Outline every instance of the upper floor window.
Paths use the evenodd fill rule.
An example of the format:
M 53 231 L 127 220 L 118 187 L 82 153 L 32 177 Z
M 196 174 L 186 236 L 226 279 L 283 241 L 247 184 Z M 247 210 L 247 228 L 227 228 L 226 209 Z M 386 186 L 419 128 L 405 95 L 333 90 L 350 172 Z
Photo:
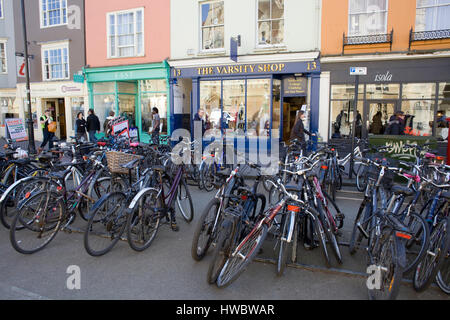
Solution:
M 284 43 L 284 0 L 258 0 L 258 20 L 257 24 L 258 32 L 258 45 L 279 45 Z
M 360 36 L 378 34 L 387 34 L 387 26 L 388 0 L 349 0 L 349 36 Z
M 4 18 L 3 9 L 3 0 L 0 0 L 0 19 L 3 19 Z
M 209 2 L 201 3 L 201 36 L 202 50 L 221 49 L 225 48 L 224 47 L 224 1 L 211 1 Z
M 55 44 L 44 46 L 42 48 L 42 57 L 43 79 L 44 81 L 53 80 L 62 80 L 70 78 L 69 67 L 69 46 L 67 42 L 62 44 Z
M 6 41 L 2 40 L 1 42 L 0 40 L 0 73 L 2 74 L 6 74 L 7 72 L 7 64 L 6 45 Z
M 416 25 L 415 32 L 429 31 L 450 29 L 450 0 L 417 0 L 416 21 Z
M 108 58 L 136 57 L 144 55 L 144 20 L 143 22 L 144 11 L 142 8 L 130 10 L 111 13 L 108 13 Z
M 46 27 L 63 25 L 67 24 L 67 0 L 40 0 L 41 22 L 41 27 Z

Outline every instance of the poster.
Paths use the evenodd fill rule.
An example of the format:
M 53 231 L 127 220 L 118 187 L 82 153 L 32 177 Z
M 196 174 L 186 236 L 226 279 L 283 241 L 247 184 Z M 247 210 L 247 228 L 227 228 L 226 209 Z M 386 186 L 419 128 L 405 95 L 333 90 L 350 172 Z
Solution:
M 26 130 L 23 119 L 5 119 L 6 124 L 9 134 L 10 138 L 15 142 L 26 141 L 28 140 L 28 138 Z
M 114 135 L 125 136 L 128 138 L 129 138 L 129 124 L 128 120 L 123 120 L 125 121 L 118 122 L 114 124 L 113 124 L 112 128 L 113 132 Z

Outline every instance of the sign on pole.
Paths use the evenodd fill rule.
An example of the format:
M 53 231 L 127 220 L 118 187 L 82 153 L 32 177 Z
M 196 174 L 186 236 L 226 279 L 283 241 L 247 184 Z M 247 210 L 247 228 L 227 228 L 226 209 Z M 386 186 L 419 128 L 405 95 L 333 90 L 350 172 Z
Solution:
M 24 121 L 21 119 L 6 119 L 5 121 L 6 123 L 8 132 L 11 139 L 17 142 L 23 141 L 27 141 L 28 140 L 28 136 L 25 128 Z
M 25 58 L 20 56 L 16 56 L 17 75 L 17 77 L 21 78 L 25 78 L 26 77 L 25 70 Z
M 363 75 L 363 76 L 367 75 L 367 67 L 351 67 L 350 70 L 350 75 Z

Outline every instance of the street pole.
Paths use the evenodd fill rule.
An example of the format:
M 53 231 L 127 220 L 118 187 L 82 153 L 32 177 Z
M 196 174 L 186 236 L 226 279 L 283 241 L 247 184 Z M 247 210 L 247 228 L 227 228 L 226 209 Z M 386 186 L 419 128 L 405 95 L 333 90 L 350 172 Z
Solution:
M 24 0 L 21 0 L 22 17 L 22 21 L 24 42 L 25 71 L 26 75 L 26 86 L 27 98 L 26 100 L 29 117 L 26 121 L 28 125 L 29 141 L 28 150 L 29 154 L 36 154 L 35 141 L 33 119 L 32 119 L 31 100 L 30 81 L 29 64 L 28 45 L 26 24 L 25 7 Z
M 353 110 L 353 119 L 352 134 L 351 155 L 350 166 L 349 179 L 352 179 L 353 175 L 354 165 L 354 159 L 355 153 L 354 155 L 355 145 L 356 132 L 357 112 L 358 97 L 359 93 L 358 91 L 359 87 L 359 75 L 355 75 L 355 96 Z

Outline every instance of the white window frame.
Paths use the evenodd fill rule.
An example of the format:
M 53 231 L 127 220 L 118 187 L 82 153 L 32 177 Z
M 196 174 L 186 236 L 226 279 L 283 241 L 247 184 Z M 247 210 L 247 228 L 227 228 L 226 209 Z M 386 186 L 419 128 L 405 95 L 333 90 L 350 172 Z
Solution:
M 202 53 L 217 53 L 224 52 L 226 49 L 225 25 L 226 18 L 225 15 L 225 0 L 212 0 L 208 1 L 199 1 L 199 9 L 198 7 L 199 13 L 199 46 L 200 50 L 198 50 Z M 202 22 L 202 6 L 205 4 L 209 4 L 215 3 L 219 2 L 223 2 L 224 10 L 224 20 L 223 25 L 219 24 L 216 27 L 224 26 L 224 44 L 223 48 L 204 49 L 203 46 L 203 28 L 207 28 L 208 27 L 203 27 Z
M 439 10 L 440 7 L 449 6 L 449 4 L 441 4 L 437 3 L 437 0 L 433 0 L 435 1 L 435 4 L 431 5 L 427 5 L 419 6 L 418 4 L 418 0 L 416 3 L 416 21 L 415 28 L 417 28 L 417 11 L 420 9 L 434 8 L 434 12 L 435 11 Z M 433 20 L 433 25 L 432 29 L 428 30 L 421 30 L 425 32 L 430 31 L 434 31 L 441 30 L 437 28 L 437 20 Z
M 0 19 L 4 19 L 4 4 L 3 0 L 0 0 Z
M 145 45 L 145 11 L 144 7 L 140 7 L 132 9 L 110 12 L 109 11 L 106 15 L 107 39 L 107 59 L 120 59 L 127 58 L 144 57 L 146 52 Z M 119 49 L 118 44 L 118 35 L 115 29 L 115 35 L 114 33 L 115 41 L 115 45 L 116 55 L 114 56 L 111 55 L 111 43 L 110 41 L 112 36 L 110 32 L 110 16 L 115 15 L 115 24 L 117 27 L 117 14 L 127 14 L 129 13 L 134 13 L 134 43 L 133 47 L 134 47 L 135 54 L 130 56 L 118 56 Z M 136 29 L 137 23 L 137 19 L 136 19 L 138 11 L 142 11 L 142 31 L 141 29 L 142 37 L 142 52 L 137 52 L 137 34 Z
M 282 20 L 283 22 L 284 27 L 283 34 L 283 43 L 275 44 L 260 44 L 259 41 L 259 21 L 260 23 L 259 16 L 259 0 L 256 0 L 256 48 L 277 48 L 281 47 L 282 48 L 286 47 L 286 16 L 285 12 L 286 10 L 286 6 L 284 9 L 283 13 L 283 17 L 278 19 L 267 19 L 263 20 L 271 22 L 277 20 Z M 286 0 L 284 0 L 284 5 L 286 5 Z M 270 10 L 272 10 L 272 5 L 270 5 Z M 275 0 L 270 0 L 273 1 Z
M 371 34 L 353 34 L 351 33 L 352 27 L 351 17 L 352 15 L 361 14 L 367 14 L 372 13 L 369 11 L 353 12 L 352 13 L 350 3 L 351 5 L 351 0 L 348 0 L 348 35 L 349 37 L 358 36 L 364 36 L 373 35 Z M 384 13 L 386 16 L 386 20 L 383 32 L 377 33 L 378 34 L 387 34 L 387 29 L 389 14 L 389 0 L 385 0 L 386 2 L 386 9 L 381 11 L 376 12 L 379 13 Z M 367 0 L 362 0 L 365 1 Z
M 46 82 L 68 80 L 71 78 L 70 63 L 70 52 L 69 43 L 68 41 L 65 41 L 61 42 L 57 42 L 49 44 L 43 44 L 41 47 L 41 58 L 42 74 L 42 78 L 44 82 Z M 56 49 L 67 49 L 67 56 L 68 76 L 66 77 L 59 78 L 55 79 L 51 78 L 51 69 L 49 74 L 50 78 L 48 79 L 46 78 L 45 63 L 45 51 L 51 50 L 55 50 Z M 64 69 L 62 72 L 63 72 L 64 75 Z
M 50 25 L 49 22 L 48 9 L 47 12 L 47 25 L 44 25 L 44 13 L 42 9 L 42 2 L 43 0 L 39 0 L 39 5 L 40 21 L 40 25 L 41 29 L 50 28 L 55 27 L 68 25 L 68 1 L 70 0 L 66 0 L 66 22 L 64 22 L 64 18 L 62 5 L 60 7 L 61 22 L 60 24 L 56 24 Z M 62 4 L 62 0 L 57 0 Z M 46 1 L 48 1 L 49 0 L 44 0 Z
M 4 48 L 5 58 L 5 65 L 4 63 L 5 68 L 5 72 L 3 72 L 0 68 L 0 74 L 4 75 L 7 74 L 8 74 L 8 70 L 7 47 L 7 40 L 5 39 L 0 39 L 0 44 L 3 44 Z

